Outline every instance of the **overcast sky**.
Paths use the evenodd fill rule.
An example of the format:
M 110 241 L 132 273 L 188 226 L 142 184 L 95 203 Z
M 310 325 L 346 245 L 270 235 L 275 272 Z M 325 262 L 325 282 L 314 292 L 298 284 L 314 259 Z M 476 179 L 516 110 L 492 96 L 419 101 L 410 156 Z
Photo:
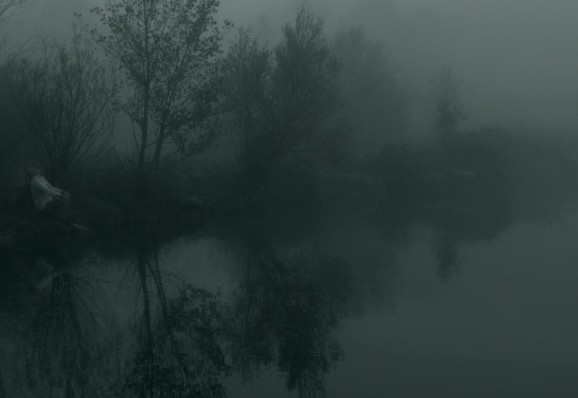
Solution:
M 572 0 L 304 0 L 306 4 L 326 19 L 327 30 L 331 31 L 340 26 L 359 25 L 384 44 L 391 63 L 395 65 L 401 77 L 408 80 L 418 90 L 426 85 L 428 76 L 446 66 L 451 66 L 464 85 L 464 99 L 472 124 L 495 123 L 573 129 L 578 127 L 578 6 L 578 1 Z M 34 31 L 44 35 L 60 35 L 67 30 L 74 11 L 86 12 L 98 0 L 29 0 L 30 6 L 9 29 L 14 32 L 18 31 L 18 37 L 28 37 Z M 279 32 L 279 24 L 292 18 L 303 0 L 221 0 L 221 15 L 237 24 L 258 25 L 261 31 Z

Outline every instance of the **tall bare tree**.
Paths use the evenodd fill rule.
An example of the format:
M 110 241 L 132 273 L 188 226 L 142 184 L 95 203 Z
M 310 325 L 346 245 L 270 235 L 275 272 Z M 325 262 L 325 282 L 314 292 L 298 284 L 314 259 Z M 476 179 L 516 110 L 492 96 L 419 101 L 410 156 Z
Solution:
M 92 10 L 100 19 L 100 28 L 93 31 L 94 36 L 108 54 L 118 61 L 124 74 L 125 85 L 123 92 L 122 108 L 138 128 L 134 138 L 137 156 L 137 167 L 140 183 L 144 183 L 149 173 L 158 169 L 167 143 L 172 143 L 174 149 L 183 154 L 192 154 L 203 150 L 211 140 L 215 131 L 214 106 L 217 93 L 213 83 L 218 71 L 221 40 L 221 34 L 215 15 L 219 4 L 218 0 L 106 0 L 104 6 Z
M 92 160 L 102 150 L 109 139 L 113 129 L 115 113 L 112 101 L 115 94 L 115 83 L 110 74 L 110 70 L 101 63 L 88 42 L 79 32 L 75 30 L 70 46 L 52 43 L 45 44 L 43 54 L 40 58 L 21 61 L 16 98 L 24 113 L 24 120 L 31 135 L 36 153 L 53 177 L 61 177 L 84 163 Z

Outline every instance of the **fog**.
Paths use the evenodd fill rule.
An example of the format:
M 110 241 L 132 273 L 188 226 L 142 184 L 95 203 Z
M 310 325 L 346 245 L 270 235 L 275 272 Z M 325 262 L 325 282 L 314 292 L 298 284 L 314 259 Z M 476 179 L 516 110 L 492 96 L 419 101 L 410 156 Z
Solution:
M 578 319 L 572 306 L 577 302 L 578 164 L 578 53 L 576 49 L 578 2 L 561 0 L 223 0 L 137 0 L 25 0 L 6 19 L 1 6 L 19 0 L 0 0 L 0 397 L 295 397 L 306 398 L 368 396 L 544 398 L 578 396 Z
M 422 99 L 428 77 L 449 65 L 463 82 L 463 98 L 468 110 L 469 124 L 498 124 L 555 132 L 569 132 L 578 127 L 578 117 L 574 109 L 578 104 L 578 54 L 575 41 L 578 31 L 575 17 L 578 13 L 578 3 L 571 0 L 557 0 L 546 2 L 538 0 L 438 0 L 434 1 L 420 0 L 395 1 L 391 0 L 334 1 L 326 0 L 307 3 L 327 18 L 327 27 L 332 30 L 339 26 L 359 25 L 384 44 L 390 62 L 397 67 L 399 73 L 415 86 L 417 100 Z M 259 1 L 245 3 L 235 0 L 223 3 L 224 9 L 233 21 L 238 14 L 241 20 L 256 24 L 259 20 L 254 14 L 283 20 L 291 16 L 292 12 L 301 2 L 297 1 Z
M 571 0 L 555 0 L 546 2 L 539 0 L 437 0 L 433 2 L 425 0 L 316 0 L 303 1 L 285 0 L 222 0 L 220 14 L 237 25 L 251 26 L 265 38 L 275 41 L 280 35 L 280 24 L 291 20 L 298 7 L 305 4 L 324 18 L 328 34 L 343 26 L 360 26 L 373 37 L 383 43 L 388 60 L 413 89 L 415 102 L 424 101 L 427 78 L 446 66 L 451 66 L 456 75 L 463 81 L 463 97 L 468 113 L 468 123 L 474 126 L 486 124 L 512 126 L 551 133 L 568 132 L 578 127 L 578 117 L 574 109 L 578 104 L 578 53 L 575 48 L 578 29 L 575 18 L 578 13 L 578 3 Z M 21 42 L 36 35 L 61 37 L 68 34 L 73 12 L 88 14 L 88 10 L 99 2 L 86 0 L 32 0 L 7 29 Z

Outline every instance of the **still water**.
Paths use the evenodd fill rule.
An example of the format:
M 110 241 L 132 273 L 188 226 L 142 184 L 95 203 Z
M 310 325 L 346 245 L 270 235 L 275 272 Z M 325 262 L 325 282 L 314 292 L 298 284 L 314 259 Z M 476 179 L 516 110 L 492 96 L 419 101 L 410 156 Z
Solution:
M 415 227 L 404 239 L 390 239 L 377 229 L 347 222 L 318 224 L 286 233 L 273 226 L 251 223 L 212 229 L 185 236 L 161 236 L 152 231 L 14 253 L 3 254 L 0 287 L 0 397 L 435 397 L 578 397 L 578 244 L 578 212 L 569 212 L 546 221 L 513 223 L 488 240 L 451 241 L 443 231 Z

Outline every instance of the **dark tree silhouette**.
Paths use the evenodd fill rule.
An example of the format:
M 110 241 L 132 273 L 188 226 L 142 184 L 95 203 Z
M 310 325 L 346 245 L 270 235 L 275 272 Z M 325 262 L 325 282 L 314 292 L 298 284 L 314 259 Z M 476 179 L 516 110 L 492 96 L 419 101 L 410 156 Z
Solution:
M 37 59 L 24 59 L 20 61 L 15 98 L 22 111 L 23 119 L 31 136 L 34 149 L 41 162 L 53 178 L 59 178 L 98 156 L 109 141 L 113 130 L 115 111 L 112 105 L 112 100 L 115 94 L 115 82 L 109 71 L 100 61 L 89 43 L 76 28 L 70 46 L 53 43 L 45 43 L 42 57 Z
M 216 90 L 215 79 L 219 74 L 221 35 L 215 16 L 218 5 L 218 0 L 107 0 L 103 7 L 97 7 L 92 10 L 100 19 L 101 30 L 93 30 L 93 35 L 107 53 L 118 62 L 123 72 L 124 83 L 121 107 L 137 127 L 134 136 L 139 184 L 143 184 L 150 172 L 158 169 L 167 144 L 171 143 L 181 154 L 195 154 L 205 149 L 215 133 L 216 126 L 215 111 Z
M 226 61 L 226 73 L 224 89 L 226 103 L 234 122 L 231 129 L 237 133 L 239 164 L 246 177 L 250 190 L 258 188 L 264 183 L 274 167 L 284 162 L 302 165 L 338 156 L 343 147 L 347 131 L 339 113 L 339 103 L 335 82 L 338 64 L 331 55 L 323 33 L 323 21 L 304 8 L 298 12 L 294 23 L 284 26 L 281 42 L 271 51 L 259 45 L 258 40 L 246 30 L 240 30 L 232 45 Z

